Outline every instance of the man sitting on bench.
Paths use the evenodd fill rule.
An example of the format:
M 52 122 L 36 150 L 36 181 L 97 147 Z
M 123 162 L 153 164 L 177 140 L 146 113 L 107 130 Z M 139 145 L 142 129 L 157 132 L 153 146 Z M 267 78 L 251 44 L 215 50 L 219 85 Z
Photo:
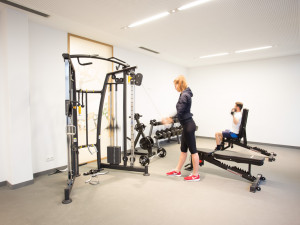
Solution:
M 232 118 L 233 116 L 232 128 L 231 130 L 227 130 L 220 132 L 216 132 L 215 135 L 217 147 L 216 146 L 215 150 L 221 150 L 222 148 L 221 144 L 222 142 L 223 137 L 228 138 L 238 138 L 239 130 L 241 122 L 242 117 L 242 113 L 241 111 L 243 107 L 243 103 L 241 102 L 236 102 L 234 107 L 231 112 Z

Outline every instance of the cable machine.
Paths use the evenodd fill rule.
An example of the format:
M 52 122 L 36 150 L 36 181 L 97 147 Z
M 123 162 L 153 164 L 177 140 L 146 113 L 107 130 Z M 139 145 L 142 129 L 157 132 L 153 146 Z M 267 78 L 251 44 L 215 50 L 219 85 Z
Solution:
M 72 202 L 70 195 L 75 180 L 79 175 L 79 148 L 84 147 L 95 147 L 97 154 L 97 169 L 91 171 L 89 174 L 95 175 L 105 168 L 141 172 L 146 176 L 148 176 L 148 166 L 140 167 L 134 167 L 135 158 L 134 149 L 134 141 L 131 141 L 130 155 L 128 158 L 127 147 L 127 83 L 130 83 L 131 91 L 130 101 L 131 117 L 131 140 L 134 140 L 134 114 L 135 86 L 141 86 L 143 75 L 139 73 L 135 73 L 136 66 L 132 66 L 132 67 L 123 61 L 114 57 L 107 58 L 103 58 L 96 55 L 84 55 L 80 54 L 76 55 L 72 55 L 65 53 L 62 55 L 65 62 L 65 78 L 66 90 L 65 97 L 67 146 L 68 156 L 68 177 L 67 188 L 64 189 L 64 199 L 62 202 L 65 204 Z M 97 136 L 96 145 L 88 144 L 88 138 L 85 140 L 87 141 L 86 145 L 78 146 L 78 131 L 77 108 L 80 110 L 83 105 L 83 91 L 79 90 L 76 90 L 76 73 L 71 59 L 77 59 L 79 65 L 84 66 L 91 65 L 93 62 L 81 63 L 80 60 L 85 58 L 90 59 L 96 59 L 108 61 L 116 64 L 116 71 L 112 72 L 106 74 L 102 89 L 101 91 L 85 91 L 86 97 L 86 118 L 87 116 L 87 93 L 97 93 L 101 95 L 100 100 L 97 123 Z M 103 163 L 101 160 L 101 132 L 102 116 L 106 92 L 109 88 L 110 97 L 110 109 L 112 109 L 112 91 L 115 91 L 115 114 L 114 119 L 110 121 L 110 127 L 114 132 L 117 127 L 117 98 L 116 93 L 120 84 L 123 88 L 123 125 L 122 129 L 123 139 L 123 150 L 121 150 L 121 146 L 118 146 L 118 142 L 117 131 L 115 136 L 115 140 L 111 140 L 111 146 L 107 146 L 107 163 Z M 82 105 L 80 102 L 80 93 L 82 93 Z M 110 110 L 111 118 L 113 114 L 112 110 Z M 88 136 L 88 129 L 86 129 L 86 136 Z M 130 161 L 130 165 L 127 164 L 128 160 Z

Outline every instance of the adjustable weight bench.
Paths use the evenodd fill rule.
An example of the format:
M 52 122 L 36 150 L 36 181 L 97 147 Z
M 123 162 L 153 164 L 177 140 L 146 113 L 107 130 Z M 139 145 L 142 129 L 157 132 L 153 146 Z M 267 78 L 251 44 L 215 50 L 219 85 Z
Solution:
M 251 192 L 256 192 L 256 190 L 260 191 L 262 189 L 259 187 L 260 181 L 265 180 L 265 178 L 260 174 L 256 177 L 251 174 L 251 165 L 262 166 L 264 163 L 265 157 L 245 154 L 228 150 L 224 151 L 219 151 L 207 149 L 200 148 L 196 150 L 198 150 L 199 158 L 199 165 L 202 166 L 204 165 L 204 161 L 206 161 L 228 171 L 239 176 L 240 176 L 249 181 L 252 182 L 250 189 Z M 238 163 L 248 164 L 248 170 L 244 170 L 236 166 L 231 166 L 218 160 L 223 160 L 230 161 Z M 189 170 L 193 168 L 191 167 L 186 169 Z
M 265 178 L 262 174 L 258 174 L 256 177 L 251 174 L 251 166 L 254 165 L 259 166 L 263 166 L 265 158 L 268 158 L 270 162 L 275 161 L 276 153 L 270 153 L 265 150 L 256 147 L 252 147 L 247 145 L 246 131 L 246 127 L 248 115 L 249 110 L 244 108 L 238 138 L 223 138 L 222 142 L 222 146 L 221 150 L 214 150 L 201 148 L 197 149 L 199 156 L 199 165 L 202 166 L 204 165 L 204 160 L 230 172 L 237 175 L 242 177 L 247 180 L 251 182 L 250 192 L 256 192 L 256 190 L 260 191 L 261 189 L 259 185 L 261 181 L 265 181 Z M 251 154 L 246 154 L 229 150 L 225 150 L 231 147 L 232 149 L 234 144 L 262 154 L 265 156 L 259 156 Z M 248 164 L 248 171 L 235 166 L 228 165 L 218 160 L 222 160 L 229 161 L 244 164 Z M 185 166 L 187 170 L 192 170 L 192 163 Z M 227 144 L 225 147 L 225 142 Z M 240 140 L 243 139 L 243 142 Z
M 237 145 L 244 148 L 254 151 L 266 156 L 270 162 L 275 161 L 276 153 L 272 152 L 270 153 L 263 149 L 256 147 L 254 147 L 247 145 L 246 128 L 249 110 L 247 109 L 243 109 L 243 111 L 241 123 L 239 131 L 238 138 L 223 138 L 221 145 L 222 147 L 221 151 L 222 150 L 228 149 L 229 147 L 233 148 L 233 145 Z

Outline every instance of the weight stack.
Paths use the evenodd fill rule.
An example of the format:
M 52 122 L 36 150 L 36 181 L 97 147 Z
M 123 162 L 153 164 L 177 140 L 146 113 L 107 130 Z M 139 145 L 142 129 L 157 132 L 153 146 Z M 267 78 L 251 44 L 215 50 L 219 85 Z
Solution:
M 119 165 L 121 162 L 121 147 L 119 146 L 108 146 L 107 149 L 107 162 L 111 164 Z

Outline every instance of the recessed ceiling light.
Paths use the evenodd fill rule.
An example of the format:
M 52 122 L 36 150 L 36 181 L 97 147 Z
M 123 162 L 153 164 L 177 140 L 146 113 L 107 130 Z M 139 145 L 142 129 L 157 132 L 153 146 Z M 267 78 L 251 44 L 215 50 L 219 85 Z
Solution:
M 226 52 L 224 53 L 220 53 L 209 55 L 198 57 L 201 58 L 207 58 L 221 56 L 227 55 L 230 54 Z
M 262 47 L 255 48 L 240 50 L 234 52 L 236 53 L 240 53 L 254 51 L 261 50 L 265 49 L 272 48 L 272 46 L 264 46 Z
M 196 6 L 207 2 L 211 0 L 197 0 L 199 1 L 195 1 L 182 6 L 177 9 L 179 10 L 183 10 Z
M 153 21 L 166 16 L 170 14 L 169 12 L 164 12 L 159 14 L 158 14 L 148 18 L 138 21 L 129 25 L 128 27 L 130 28 L 135 27 L 139 25 L 147 23 L 151 21 Z

